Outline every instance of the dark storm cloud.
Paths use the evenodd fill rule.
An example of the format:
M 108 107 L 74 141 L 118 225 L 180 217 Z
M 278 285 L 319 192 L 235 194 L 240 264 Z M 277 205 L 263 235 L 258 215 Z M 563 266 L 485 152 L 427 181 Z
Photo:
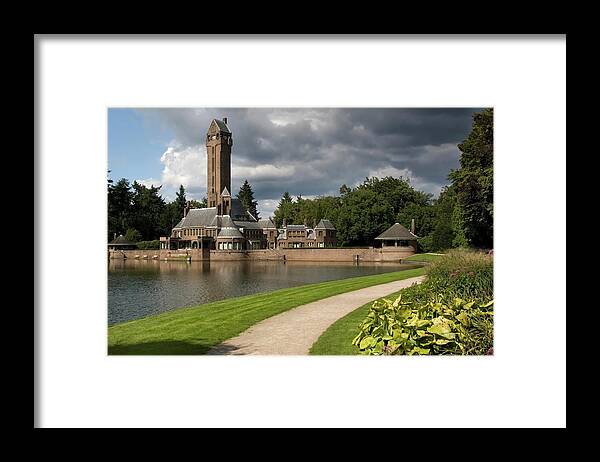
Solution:
M 140 110 L 145 116 L 156 118 L 175 134 L 176 141 L 183 146 L 203 145 L 207 128 L 212 119 L 226 117 L 234 138 L 232 161 L 233 188 L 238 187 L 243 178 L 249 178 L 258 200 L 279 199 L 285 190 L 294 195 L 313 196 L 337 192 L 341 184 L 354 185 L 373 173 L 411 176 L 415 187 L 434 193 L 448 183 L 447 176 L 450 170 L 458 167 L 459 152 L 457 145 L 467 137 L 471 127 L 473 113 L 479 110 L 475 108 L 393 109 L 389 108 L 327 109 L 323 108 L 307 109 L 266 108 L 254 109 L 218 108 L 214 109 L 148 109 Z

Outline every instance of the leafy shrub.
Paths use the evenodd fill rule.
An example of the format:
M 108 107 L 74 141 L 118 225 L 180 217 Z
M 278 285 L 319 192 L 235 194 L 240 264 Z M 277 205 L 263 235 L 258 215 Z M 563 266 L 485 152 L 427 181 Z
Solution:
M 143 250 L 156 250 L 160 249 L 160 240 L 151 240 L 149 241 L 141 241 L 137 242 L 137 245 L 138 249 Z
M 359 326 L 360 331 L 353 341 L 363 354 L 463 354 L 472 355 L 487 354 L 493 346 L 493 257 L 479 252 L 463 250 L 454 250 L 436 260 L 428 267 L 426 281 L 403 290 L 399 298 L 393 301 L 386 299 L 374 302 L 366 318 Z
M 387 300 L 375 301 L 365 320 L 360 324 L 360 332 L 353 340 L 353 344 L 359 347 L 362 354 L 379 355 L 406 354 L 410 355 L 447 354 L 485 354 L 493 346 L 493 300 L 481 305 L 473 301 L 468 302 L 456 297 L 452 303 L 447 303 L 435 298 L 424 304 L 417 304 L 413 302 L 404 302 L 401 294 L 395 301 Z

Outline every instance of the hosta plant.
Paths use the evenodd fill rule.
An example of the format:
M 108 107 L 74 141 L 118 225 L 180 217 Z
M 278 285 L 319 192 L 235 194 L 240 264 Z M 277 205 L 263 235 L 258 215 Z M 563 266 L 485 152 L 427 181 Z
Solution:
M 401 294 L 396 300 L 383 299 L 374 302 L 367 316 L 360 326 L 360 331 L 353 341 L 363 354 L 376 355 L 391 355 L 404 354 L 408 355 L 471 354 L 485 354 L 493 345 L 493 300 L 483 304 L 456 298 L 449 302 L 445 301 L 442 295 L 432 296 L 428 302 L 403 301 Z

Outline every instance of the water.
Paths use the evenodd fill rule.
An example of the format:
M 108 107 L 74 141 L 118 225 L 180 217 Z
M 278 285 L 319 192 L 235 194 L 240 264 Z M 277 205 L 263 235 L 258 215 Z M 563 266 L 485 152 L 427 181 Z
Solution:
M 182 307 L 196 305 L 223 299 L 324 281 L 376 274 L 420 267 L 420 264 L 376 263 L 362 263 L 358 265 L 351 263 L 284 262 L 276 261 L 254 262 L 241 261 L 223 262 L 179 262 L 124 260 L 109 260 L 108 275 L 108 325 L 141 318 Z

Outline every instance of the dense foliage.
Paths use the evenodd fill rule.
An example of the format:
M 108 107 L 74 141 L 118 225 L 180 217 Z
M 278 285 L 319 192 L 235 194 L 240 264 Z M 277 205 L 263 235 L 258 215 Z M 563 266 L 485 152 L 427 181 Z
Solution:
M 141 241 L 137 242 L 137 248 L 141 250 L 156 250 L 160 249 L 160 240 L 153 240 L 149 241 Z
M 475 114 L 472 130 L 467 139 L 458 146 L 462 153 L 460 159 L 460 168 L 451 172 L 449 177 L 456 191 L 457 199 L 457 208 L 465 238 L 468 243 L 476 247 L 493 248 L 493 109 L 487 109 L 482 112 Z
M 427 272 L 427 281 L 404 290 L 396 300 L 383 300 L 374 302 L 366 318 L 359 326 L 359 332 L 352 342 L 365 354 L 377 355 L 406 354 L 410 355 L 451 354 L 484 355 L 493 348 L 493 257 L 479 252 L 455 250 L 431 264 Z

